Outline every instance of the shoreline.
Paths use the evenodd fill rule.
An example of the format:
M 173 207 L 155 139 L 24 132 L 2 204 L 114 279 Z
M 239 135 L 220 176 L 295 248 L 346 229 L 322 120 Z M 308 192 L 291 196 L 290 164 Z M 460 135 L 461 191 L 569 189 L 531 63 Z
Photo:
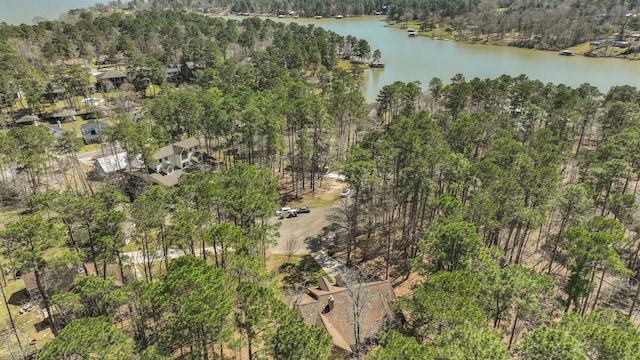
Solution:
M 567 55 L 563 52 L 569 51 L 573 55 L 581 55 L 586 57 L 601 58 L 609 58 L 633 61 L 640 60 L 640 50 L 630 54 L 624 54 L 625 50 L 631 48 L 630 44 L 624 47 L 617 47 L 611 44 L 620 44 L 625 42 L 607 40 L 608 44 L 597 46 L 593 49 L 591 43 L 582 43 L 563 49 L 548 49 L 519 46 L 503 42 L 514 41 L 514 37 L 508 37 L 493 41 L 480 39 L 476 40 L 466 40 L 461 38 L 460 33 L 455 33 L 456 30 L 449 31 L 449 27 L 444 29 L 438 28 L 428 31 L 419 31 L 419 22 L 405 22 L 405 23 L 386 20 L 386 27 L 403 31 L 409 31 L 416 30 L 412 34 L 407 36 L 426 37 L 434 40 L 449 41 L 475 45 L 485 45 L 501 47 L 507 47 L 535 51 L 554 52 L 560 55 Z M 497 36 L 497 34 L 483 35 L 489 38 Z

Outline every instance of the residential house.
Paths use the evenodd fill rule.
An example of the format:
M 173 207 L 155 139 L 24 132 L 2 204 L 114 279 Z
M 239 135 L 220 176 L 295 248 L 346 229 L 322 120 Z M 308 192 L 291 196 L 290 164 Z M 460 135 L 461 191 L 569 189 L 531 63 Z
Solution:
M 62 293 L 71 291 L 74 279 L 78 272 L 76 268 L 64 265 L 61 265 L 54 268 L 45 270 L 39 273 L 40 283 L 45 292 Z M 21 275 L 24 282 L 27 294 L 33 303 L 43 300 L 39 291 L 34 272 Z
M 152 156 L 154 163 L 148 165 L 149 169 L 154 173 L 150 175 L 152 181 L 169 186 L 173 186 L 177 184 L 177 180 L 183 169 L 187 168 L 193 163 L 201 163 L 204 159 L 201 149 L 200 141 L 194 137 L 186 139 L 161 148 Z
M 61 127 L 59 123 L 57 124 L 59 125 L 47 124 L 46 126 L 48 130 L 50 135 L 54 136 L 56 140 L 60 139 L 64 134 L 67 131 Z
M 152 157 L 156 162 L 155 164 L 151 164 L 150 169 L 157 173 L 161 173 L 165 168 L 165 170 L 169 169 L 168 165 L 175 169 L 183 169 L 189 166 L 192 162 L 201 163 L 203 160 L 203 155 L 201 151 L 200 141 L 196 137 L 192 137 L 166 146 L 159 149 Z
M 68 109 L 63 109 L 55 111 L 52 114 L 52 118 L 57 122 L 71 122 L 75 121 L 75 117 L 77 116 L 77 112 L 73 109 L 66 108 Z
M 67 91 L 63 86 L 59 84 L 54 82 L 50 82 L 47 86 L 45 95 L 45 99 L 51 103 L 55 103 L 64 99 L 67 95 Z
M 166 77 L 166 81 L 169 82 L 175 83 L 182 82 L 183 79 L 181 70 L 179 65 L 175 64 L 170 64 L 166 66 L 165 71 Z
M 33 125 L 37 124 L 40 120 L 38 116 L 32 115 L 25 115 L 14 121 L 14 124 L 17 126 L 29 125 Z
M 86 144 L 99 143 L 103 141 L 103 137 L 102 130 L 109 126 L 106 122 L 98 121 L 91 121 L 93 122 L 86 123 L 81 125 L 80 128 L 83 138 Z
M 127 75 L 120 71 L 116 70 L 109 70 L 105 72 L 97 75 L 96 77 L 99 87 L 104 90 L 108 90 L 112 88 L 118 88 L 127 81 Z
M 324 329 L 331 335 L 334 347 L 333 352 L 338 357 L 345 357 L 352 353 L 352 348 L 356 343 L 354 327 L 354 308 L 358 310 L 360 314 L 359 318 L 360 340 L 363 342 L 378 335 L 394 318 L 394 312 L 391 305 L 396 299 L 391 283 L 387 280 L 383 281 L 365 282 L 353 284 L 346 284 L 339 274 L 336 278 L 336 284 L 332 285 L 324 278 L 319 278 L 317 287 L 310 287 L 300 300 L 299 311 L 307 324 L 318 326 Z
M 106 264 L 106 274 L 105 278 L 113 280 L 116 287 L 120 287 L 124 286 L 124 284 L 135 280 L 135 277 L 130 269 L 121 269 L 118 264 Z M 83 267 L 79 269 L 80 273 L 84 273 L 89 276 L 103 276 L 105 269 L 99 262 L 97 271 L 94 263 L 85 263 Z
M 85 274 L 90 276 L 103 275 L 103 269 L 100 265 L 97 273 L 94 263 L 86 263 L 82 266 L 74 267 L 67 265 L 61 265 L 51 269 L 46 269 L 40 273 L 40 282 L 45 292 L 50 293 L 59 294 L 68 292 L 72 290 L 75 277 L 79 274 Z M 127 282 L 134 279 L 133 273 L 128 269 L 121 271 L 120 266 L 116 264 L 106 264 L 106 279 L 113 279 L 115 286 L 121 287 Z M 25 289 L 29 298 L 33 302 L 40 302 L 42 299 L 36 281 L 34 271 L 21 276 L 25 285 Z

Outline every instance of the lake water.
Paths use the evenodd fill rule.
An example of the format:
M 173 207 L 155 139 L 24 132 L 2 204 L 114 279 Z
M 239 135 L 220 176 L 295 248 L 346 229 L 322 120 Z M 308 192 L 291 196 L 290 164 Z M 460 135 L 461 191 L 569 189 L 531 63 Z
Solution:
M 536 51 L 502 46 L 478 45 L 436 40 L 426 37 L 408 37 L 406 31 L 384 27 L 383 17 L 362 17 L 339 19 L 294 19 L 301 24 L 312 24 L 320 26 L 344 36 L 351 35 L 368 41 L 372 51 L 379 49 L 382 53 L 382 59 L 385 63 L 385 69 L 369 69 L 365 71 L 365 96 L 368 101 L 373 101 L 382 87 L 397 81 L 420 81 L 424 90 L 432 78 L 438 77 L 446 84 L 457 73 L 463 74 L 467 80 L 474 78 L 495 78 L 503 74 L 514 76 L 525 74 L 531 79 L 537 79 L 545 83 L 564 84 L 574 87 L 586 82 L 597 87 L 604 92 L 608 91 L 612 86 L 625 84 L 640 87 L 640 60 L 635 61 L 603 58 L 589 58 L 582 56 L 560 56 L 555 52 Z M 32 20 L 36 15 L 52 20 L 72 9 L 90 7 L 101 1 L 91 0 L 0 0 L 0 20 L 12 24 L 32 24 Z M 290 19 L 271 18 L 276 21 L 293 21 Z
M 426 37 L 409 37 L 406 31 L 385 27 L 381 17 L 363 17 L 346 19 L 294 19 L 301 24 L 315 24 L 344 36 L 350 35 L 367 40 L 371 47 L 371 52 L 378 48 L 382 53 L 382 59 L 385 63 L 385 69 L 369 69 L 365 71 L 365 96 L 368 101 L 373 101 L 382 87 L 399 80 L 405 82 L 420 81 L 424 91 L 432 78 L 439 77 L 446 85 L 456 73 L 463 74 L 468 81 L 474 78 L 496 78 L 504 74 L 512 76 L 526 75 L 531 79 L 536 79 L 545 83 L 564 84 L 575 87 L 583 83 L 589 83 L 604 92 L 608 91 L 612 86 L 627 84 L 640 88 L 640 60 L 629 60 L 606 58 L 590 58 L 579 55 L 573 56 L 560 56 L 557 52 L 537 51 L 510 47 L 459 43 L 451 41 L 436 40 Z M 291 21 L 293 20 L 271 18 L 278 21 Z
M 108 0 L 101 1 L 97 0 L 0 0 L 0 22 L 5 22 L 12 25 L 18 25 L 22 23 L 29 25 L 33 25 L 32 21 L 34 17 L 41 17 L 50 20 L 54 20 L 58 19 L 59 15 L 67 12 L 72 9 L 85 8 L 93 7 L 97 3 L 101 3 L 105 4 L 109 2 Z M 122 1 L 123 4 L 129 1 Z

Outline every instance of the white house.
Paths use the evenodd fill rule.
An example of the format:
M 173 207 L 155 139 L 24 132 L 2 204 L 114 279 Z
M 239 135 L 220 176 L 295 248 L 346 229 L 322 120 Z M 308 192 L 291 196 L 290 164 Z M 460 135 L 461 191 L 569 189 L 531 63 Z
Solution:
M 193 137 L 160 148 L 153 156 L 154 163 L 149 164 L 149 168 L 154 172 L 169 176 L 175 169 L 183 169 L 189 167 L 192 162 L 199 163 L 203 162 L 203 156 L 201 149 L 200 141 Z

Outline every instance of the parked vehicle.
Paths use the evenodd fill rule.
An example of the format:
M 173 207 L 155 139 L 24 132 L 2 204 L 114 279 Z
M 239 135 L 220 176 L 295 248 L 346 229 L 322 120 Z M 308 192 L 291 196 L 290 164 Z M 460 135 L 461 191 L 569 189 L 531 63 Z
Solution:
M 351 192 L 351 189 L 347 188 L 343 189 L 343 190 L 340 195 L 341 198 L 345 198 L 348 197 Z
M 280 220 L 281 219 L 293 217 L 296 217 L 298 214 L 297 209 L 292 209 L 289 207 L 282 207 L 280 210 L 276 211 L 276 216 L 278 216 Z
M 297 213 L 310 213 L 310 211 L 311 211 L 309 207 L 305 206 L 302 206 L 296 209 Z
M 32 311 L 34 307 L 33 304 L 29 303 L 25 303 L 20 309 L 20 314 L 24 314 L 24 313 Z

